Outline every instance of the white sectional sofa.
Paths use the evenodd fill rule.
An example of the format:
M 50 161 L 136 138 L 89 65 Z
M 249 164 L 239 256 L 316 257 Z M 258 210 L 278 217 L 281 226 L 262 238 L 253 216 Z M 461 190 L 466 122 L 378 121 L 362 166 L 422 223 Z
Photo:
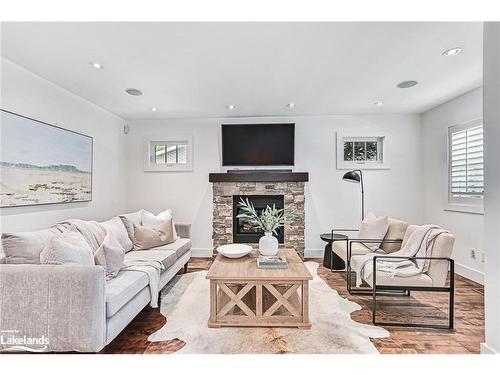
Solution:
M 55 265 L 40 264 L 33 260 L 55 233 L 50 229 L 32 232 L 2 233 L 2 242 L 5 253 L 4 264 L 0 264 L 0 331 L 6 336 L 38 338 L 42 337 L 49 342 L 45 345 L 34 345 L 30 348 L 42 351 L 63 351 L 98 352 L 113 340 L 151 300 L 148 275 L 144 272 L 128 270 L 121 270 L 116 277 L 107 282 L 104 268 L 99 266 Z M 187 266 L 191 256 L 190 224 L 175 224 L 179 238 L 167 245 L 144 251 L 163 263 L 164 267 L 160 276 L 160 289 L 168 283 L 178 271 Z M 12 345 L 0 343 L 0 351 L 12 349 Z M 7 252 L 4 248 L 15 244 L 17 256 L 11 251 Z M 132 253 L 128 252 L 125 256 L 125 260 Z

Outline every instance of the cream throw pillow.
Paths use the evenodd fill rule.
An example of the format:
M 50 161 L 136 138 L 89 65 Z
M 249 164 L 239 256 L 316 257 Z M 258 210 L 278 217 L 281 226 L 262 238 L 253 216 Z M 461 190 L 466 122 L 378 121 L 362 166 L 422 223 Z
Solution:
M 181 238 L 177 234 L 175 227 L 175 223 L 173 219 L 172 210 L 168 209 L 161 212 L 157 215 L 155 215 L 149 211 L 143 210 L 142 215 L 142 225 L 151 228 L 158 226 L 161 222 L 165 221 L 172 220 L 173 231 L 174 239 Z
M 105 227 L 106 231 L 112 235 L 119 243 L 124 250 L 127 251 L 132 250 L 133 246 L 132 240 L 130 238 L 126 228 L 123 222 L 120 218 L 116 216 L 111 219 L 101 223 Z
M 94 255 L 95 264 L 101 266 L 105 269 L 106 273 L 106 279 L 109 280 L 115 277 L 124 266 L 125 251 L 117 239 L 113 235 L 108 232 L 108 233 Z
M 382 240 L 385 236 L 387 232 L 389 225 L 388 216 L 380 217 L 376 217 L 371 211 L 365 218 L 361 224 L 359 235 L 359 239 L 365 239 Z M 362 243 L 371 250 L 375 251 L 379 248 L 380 244 L 378 243 Z
M 72 230 L 68 230 L 51 239 L 41 252 L 40 255 L 40 264 L 75 265 L 94 266 L 95 264 L 92 250 L 86 239 L 79 232 Z
M 158 225 L 153 228 L 149 228 L 144 226 L 138 226 L 134 225 L 134 250 L 145 250 L 164 245 L 174 242 L 175 240 L 173 233 L 173 228 L 172 219 L 162 222 Z

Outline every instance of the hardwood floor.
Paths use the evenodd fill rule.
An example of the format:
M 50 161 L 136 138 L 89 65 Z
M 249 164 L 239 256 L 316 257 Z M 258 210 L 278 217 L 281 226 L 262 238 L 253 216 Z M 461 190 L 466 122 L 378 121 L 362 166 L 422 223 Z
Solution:
M 484 293 L 481 285 L 456 275 L 455 310 L 455 330 L 451 331 L 442 330 L 384 327 L 391 333 L 388 338 L 371 340 L 379 351 L 384 354 L 456 354 L 479 353 L 480 342 L 484 342 Z M 143 310 L 110 345 L 105 348 L 101 353 L 119 353 L 140 354 L 156 353 L 165 354 L 172 353 L 182 348 L 185 344 L 181 339 L 154 343 L 147 341 L 148 336 L 159 329 L 166 323 L 166 319 L 158 310 L 147 307 Z M 423 318 L 426 322 L 446 318 L 447 295 L 439 293 L 412 292 L 411 297 L 381 297 L 378 308 L 380 319 L 389 318 L 394 321 L 405 321 Z M 320 265 L 318 273 L 330 287 L 337 290 L 341 296 L 359 304 L 362 308 L 351 315 L 354 320 L 362 323 L 371 324 L 371 297 L 350 295 L 347 293 L 344 273 L 332 272 Z M 190 261 L 188 272 L 208 269 L 212 259 L 204 258 L 195 258 Z

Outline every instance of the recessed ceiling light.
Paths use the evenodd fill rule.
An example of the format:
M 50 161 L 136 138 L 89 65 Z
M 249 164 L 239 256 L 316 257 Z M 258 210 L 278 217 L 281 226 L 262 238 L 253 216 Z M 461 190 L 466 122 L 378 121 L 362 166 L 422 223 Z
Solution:
M 154 107 L 154 106 L 150 108 L 152 112 L 157 112 L 158 111 L 157 107 Z
M 376 106 L 382 106 L 384 103 L 380 101 L 378 101 L 373 104 Z
M 230 110 L 234 110 L 235 109 L 235 105 L 227 105 L 226 108 Z
M 89 61 L 89 64 L 96 69 L 103 69 L 103 65 L 98 62 L 93 61 Z
M 287 106 L 289 108 L 295 108 L 296 104 L 294 103 L 288 103 Z
M 399 83 L 397 86 L 397 87 L 402 88 L 410 88 L 418 84 L 418 82 L 413 80 L 407 80 L 409 81 L 404 81 Z
M 141 90 L 133 88 L 128 88 L 125 90 L 127 94 L 134 96 L 142 96 L 143 94 L 143 92 Z
M 454 47 L 456 48 L 449 49 L 443 52 L 442 55 L 445 56 L 454 56 L 460 54 L 462 51 L 462 49 L 458 47 Z

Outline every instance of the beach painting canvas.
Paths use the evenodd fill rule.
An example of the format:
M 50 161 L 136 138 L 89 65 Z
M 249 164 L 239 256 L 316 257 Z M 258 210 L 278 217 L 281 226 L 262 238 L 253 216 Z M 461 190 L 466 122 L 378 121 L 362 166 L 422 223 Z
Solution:
M 93 141 L 91 137 L 2 110 L 0 126 L 1 141 L 0 158 L 0 195 L 2 208 L 35 205 L 92 201 L 92 153 Z

